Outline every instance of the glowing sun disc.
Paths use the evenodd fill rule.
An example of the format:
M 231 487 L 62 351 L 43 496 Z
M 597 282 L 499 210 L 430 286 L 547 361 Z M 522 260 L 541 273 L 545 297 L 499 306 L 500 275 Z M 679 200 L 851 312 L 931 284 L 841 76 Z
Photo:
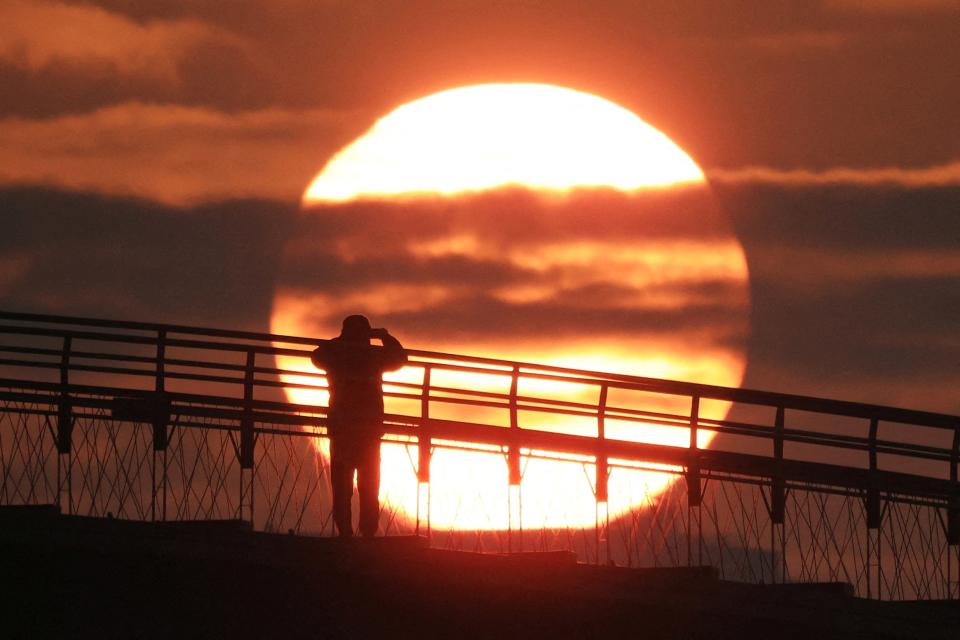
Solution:
M 703 174 L 691 158 L 669 139 L 628 110 L 602 98 L 566 88 L 537 84 L 490 84 L 451 89 L 403 105 L 376 122 L 367 133 L 334 156 L 306 190 L 305 201 L 345 201 L 356 197 L 424 193 L 452 194 L 516 184 L 533 189 L 563 190 L 575 187 L 608 187 L 626 191 L 642 188 L 703 181 Z
M 748 273 L 742 249 L 724 222 L 703 232 L 721 218 L 696 203 L 714 202 L 701 171 L 682 149 L 630 111 L 599 97 L 566 88 L 536 84 L 490 84 L 451 89 L 402 105 L 376 122 L 370 130 L 332 157 L 305 192 L 302 220 L 337 217 L 316 236 L 295 233 L 285 251 L 289 284 L 280 277 L 270 323 L 275 334 L 331 336 L 339 330 L 338 319 L 350 313 L 366 313 L 378 325 L 388 314 L 412 314 L 427 308 L 449 308 L 463 301 L 463 282 L 435 284 L 397 280 L 389 272 L 346 289 L 339 283 L 310 290 L 304 274 L 336 263 L 342 276 L 367 259 L 382 261 L 392 257 L 422 265 L 448 256 L 527 274 L 526 281 L 474 286 L 473 295 L 519 309 L 552 300 L 582 304 L 576 292 L 618 287 L 628 293 L 616 297 L 620 309 L 641 314 L 703 306 L 696 296 L 722 296 L 745 333 Z M 709 345 L 693 330 L 669 328 L 670 344 L 631 327 L 629 333 L 593 332 L 562 341 L 551 335 L 462 339 L 387 321 L 389 328 L 410 347 L 731 386 L 739 385 L 746 361 L 728 332 Z M 507 524 L 507 474 L 503 456 L 436 449 L 431 467 L 431 522 L 434 529 L 504 529 Z M 592 489 L 585 481 L 594 466 L 530 459 L 521 485 L 524 527 L 592 526 L 596 513 Z M 542 206 L 535 219 L 566 224 L 571 231 L 526 245 L 499 231 L 501 208 L 487 206 L 482 198 L 508 192 L 504 187 L 560 196 L 551 201 L 518 206 Z M 409 450 L 398 444 L 383 445 L 381 500 L 410 518 L 417 512 L 417 489 Z M 650 502 L 674 481 L 674 475 L 645 471 L 616 471 L 611 475 L 609 511 L 612 518 Z M 638 441 L 687 447 L 690 432 L 649 426 Z M 663 234 L 673 215 L 686 216 L 698 235 L 689 238 Z M 301 388 L 286 391 L 293 402 L 323 406 L 327 394 Z M 277 365 L 291 371 L 315 371 L 306 359 L 280 356 Z M 386 378 L 418 383 L 422 371 L 410 368 Z M 602 219 L 574 218 L 593 201 Z M 439 232 L 437 221 L 458 214 L 456 228 Z M 673 209 L 655 215 L 665 196 L 678 198 Z M 682 413 L 690 408 L 646 406 L 648 410 Z M 709 417 L 724 418 L 728 405 L 716 405 Z M 438 216 L 410 231 L 412 218 Z M 701 429 L 699 446 L 708 446 L 713 434 Z M 580 428 L 554 421 L 544 426 L 559 430 Z M 515 208 L 508 215 L 521 220 L 525 212 Z M 596 397 L 566 398 L 595 404 Z M 615 425 L 608 427 L 608 437 L 618 438 Z M 471 419 L 468 415 L 450 414 L 449 419 Z M 540 392 L 560 393 L 546 384 Z

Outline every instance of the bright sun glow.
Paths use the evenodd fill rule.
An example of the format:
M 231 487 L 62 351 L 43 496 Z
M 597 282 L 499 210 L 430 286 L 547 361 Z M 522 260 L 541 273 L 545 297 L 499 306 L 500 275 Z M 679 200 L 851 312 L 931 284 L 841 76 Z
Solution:
M 369 131 L 333 157 L 304 193 L 305 216 L 322 216 L 333 207 L 360 200 L 408 204 L 411 199 L 444 197 L 455 203 L 479 192 L 508 186 L 563 196 L 575 189 L 604 189 L 632 195 L 654 187 L 664 192 L 697 189 L 710 197 L 702 172 L 685 152 L 634 114 L 602 98 L 565 88 L 533 84 L 490 84 L 449 90 L 405 104 L 376 122 Z M 729 232 L 680 241 L 652 234 L 645 239 L 573 235 L 509 247 L 481 227 L 409 240 L 401 248 L 410 258 L 423 260 L 460 256 L 532 274 L 528 280 L 492 284 L 482 294 L 505 304 L 524 305 L 571 298 L 571 293 L 599 286 L 620 287 L 629 292 L 616 300 L 620 309 L 668 313 L 698 307 L 719 282 L 734 306 L 747 307 L 747 270 L 741 247 Z M 551 336 L 483 340 L 432 337 L 409 347 L 732 386 L 740 384 L 745 360 L 739 350 L 679 327 L 654 340 L 637 330 L 617 335 L 585 332 L 580 340 L 557 341 Z M 456 304 L 463 292 L 455 284 L 405 283 L 386 277 L 357 288 L 277 289 L 271 323 L 274 333 L 332 337 L 340 328 L 330 320 L 318 324 L 317 315 L 338 319 L 350 313 L 368 313 L 375 324 L 385 314 L 414 313 L 441 305 Z M 432 460 L 431 521 L 434 529 L 506 529 L 508 484 L 503 454 L 475 453 L 438 448 Z M 521 488 L 524 527 L 592 527 L 597 510 L 589 481 L 593 463 L 527 459 Z M 412 467 L 417 451 L 400 444 L 384 444 L 381 500 L 410 517 L 417 511 L 417 483 Z M 610 475 L 609 512 L 612 518 L 655 499 L 676 477 L 669 474 L 621 469 Z M 687 430 L 634 424 L 610 425 L 607 437 L 680 446 L 689 444 Z M 321 247 L 348 264 L 380 254 L 385 245 L 363 241 L 361 237 Z M 596 403 L 596 388 L 573 389 L 540 381 L 532 392 L 585 403 Z M 597 425 L 529 418 L 524 427 L 593 435 Z M 504 376 L 461 377 L 449 385 L 506 391 Z M 288 393 L 293 402 L 325 405 L 326 393 L 293 388 Z M 280 357 L 278 365 L 288 370 L 316 372 L 304 358 Z M 299 259 L 322 250 L 299 238 L 287 253 Z M 690 409 L 663 397 L 645 409 L 682 413 Z M 419 383 L 423 371 L 409 367 L 386 378 Z M 438 418 L 471 419 L 468 408 L 454 407 Z M 388 399 L 387 412 L 417 412 Z M 720 402 L 709 411 L 722 418 L 729 406 Z M 707 446 L 712 435 L 701 430 L 700 445 Z M 403 341 L 404 326 L 389 327 Z M 681 206 L 678 215 L 696 215 Z M 648 215 L 641 206 L 635 216 Z
M 665 136 L 632 113 L 604 99 L 570 89 L 540 84 L 490 84 L 448 90 L 403 105 L 375 123 L 371 130 L 336 155 L 307 189 L 306 201 L 343 201 L 370 195 L 429 193 L 451 194 L 512 185 L 560 191 L 574 187 L 606 186 L 626 191 L 640 188 L 703 181 L 703 174 L 691 158 Z

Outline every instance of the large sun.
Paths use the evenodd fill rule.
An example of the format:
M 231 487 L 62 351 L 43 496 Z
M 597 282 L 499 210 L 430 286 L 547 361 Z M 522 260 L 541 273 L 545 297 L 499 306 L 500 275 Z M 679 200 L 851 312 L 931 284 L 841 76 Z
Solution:
M 273 332 L 333 337 L 343 316 L 363 312 L 377 325 L 386 325 L 410 347 L 733 386 L 742 379 L 748 306 L 747 271 L 743 254 L 695 162 L 677 145 L 631 112 L 598 96 L 542 84 L 488 84 L 448 90 L 401 105 L 331 159 L 306 190 L 298 231 L 286 247 L 272 315 Z M 483 530 L 507 528 L 507 468 L 502 455 L 437 449 L 431 462 L 431 523 L 434 528 Z M 529 459 L 521 482 L 523 522 L 525 528 L 592 526 L 596 515 L 589 463 Z M 404 445 L 383 445 L 382 500 L 408 516 L 417 512 L 417 487 L 409 450 Z M 611 473 L 608 510 L 613 518 L 650 500 L 672 482 L 670 474 L 619 469 Z M 685 446 L 690 436 L 683 430 L 635 424 L 608 426 L 607 437 Z M 647 408 L 683 412 L 685 408 L 662 398 L 619 398 L 620 403 L 644 402 Z M 524 427 L 588 433 L 589 425 L 542 420 Z M 325 404 L 326 395 L 299 388 L 288 392 L 295 402 Z M 556 396 L 596 403 L 584 390 L 557 389 Z M 311 370 L 305 359 L 281 358 L 282 369 Z M 419 380 L 419 370 L 400 371 L 398 379 Z M 449 418 L 471 419 L 462 409 L 450 408 Z M 728 408 L 718 405 L 709 410 L 720 417 Z M 701 446 L 709 444 L 711 434 L 701 431 Z
M 539 84 L 490 84 L 448 90 L 401 106 L 375 124 L 372 129 L 335 156 L 306 190 L 306 202 L 342 201 L 362 197 L 422 193 L 451 194 L 517 184 L 532 189 L 566 190 L 576 187 L 608 187 L 628 191 L 637 188 L 703 181 L 703 174 L 690 157 L 663 135 L 631 112 L 604 99 L 571 89 Z

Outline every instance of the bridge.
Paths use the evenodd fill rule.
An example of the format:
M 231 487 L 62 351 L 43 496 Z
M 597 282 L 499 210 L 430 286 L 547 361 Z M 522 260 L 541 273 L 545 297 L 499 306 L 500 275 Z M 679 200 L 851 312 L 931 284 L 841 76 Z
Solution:
M 385 502 L 380 524 L 383 535 L 419 534 L 436 547 L 496 552 L 574 550 L 582 561 L 625 566 L 715 566 L 725 579 L 762 583 L 846 582 L 862 597 L 888 599 L 950 599 L 960 597 L 960 417 L 883 406 L 424 351 L 412 350 L 405 374 L 385 382 L 387 443 L 408 453 L 415 510 Z M 322 454 L 326 420 L 323 373 L 290 363 L 305 363 L 318 339 L 152 323 L 0 312 L 0 505 L 54 504 L 64 513 L 147 521 L 234 519 L 261 530 L 332 536 L 327 462 Z M 492 530 L 431 525 L 431 460 L 442 450 L 470 451 L 503 459 L 504 527 Z M 561 527 L 524 518 L 524 470 L 537 458 L 580 467 L 596 504 L 592 526 Z M 611 514 L 611 482 L 632 475 L 658 486 L 630 509 Z M 667 443 L 653 434 L 682 435 Z

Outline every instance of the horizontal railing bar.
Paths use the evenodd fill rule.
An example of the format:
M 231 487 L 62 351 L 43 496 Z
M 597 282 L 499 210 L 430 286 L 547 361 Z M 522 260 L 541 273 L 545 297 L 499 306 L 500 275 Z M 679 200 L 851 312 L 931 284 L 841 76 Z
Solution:
M 91 318 L 71 316 L 38 314 L 20 312 L 0 311 L 0 320 L 9 320 L 57 324 L 63 324 L 156 332 L 178 333 L 247 340 L 281 342 L 296 344 L 317 344 L 316 340 L 299 336 L 292 336 L 182 325 Z
M 700 468 L 769 478 L 782 472 L 782 477 L 794 481 L 814 481 L 820 484 L 863 489 L 874 486 L 885 491 L 895 491 L 910 495 L 934 495 L 946 498 L 951 495 L 952 485 L 949 481 L 885 470 L 872 471 L 816 462 L 789 460 L 778 461 L 757 455 L 711 450 L 692 451 L 681 447 L 611 440 L 603 442 L 606 455 L 613 458 L 634 459 L 647 463 L 686 466 L 695 453 Z M 454 421 L 430 419 L 431 434 L 438 440 L 451 440 L 506 447 L 512 444 L 531 449 L 578 455 L 596 450 L 597 440 L 590 437 L 529 430 L 511 433 L 509 429 Z M 392 434 L 417 436 L 418 428 L 424 421 L 416 417 L 388 415 L 386 423 Z M 260 421 L 272 424 L 283 422 L 302 422 L 322 425 L 324 419 L 262 413 L 257 416 Z M 238 407 L 228 413 L 216 412 L 217 417 L 235 420 L 235 425 L 211 425 L 204 423 L 198 426 L 231 430 L 237 430 L 243 413 Z M 182 416 L 211 412 L 210 408 L 182 406 L 175 407 L 173 413 Z M 96 401 L 102 406 L 109 406 L 113 399 L 101 398 Z
M 26 385 L 58 394 L 67 393 L 75 401 L 83 397 L 76 394 L 87 394 L 91 396 L 103 396 L 127 398 L 136 397 L 148 398 L 156 396 L 156 392 L 152 390 L 72 384 L 64 386 L 57 383 L 37 382 L 12 379 L 0 379 L 0 388 L 5 387 L 21 389 Z M 200 394 L 165 391 L 164 396 L 174 401 L 235 407 L 244 405 L 242 398 L 233 398 Z M 324 413 L 326 408 L 309 405 L 302 405 L 294 403 L 262 400 L 253 400 L 252 407 L 273 407 L 279 410 L 295 412 Z M 59 395 L 51 395 L 51 402 L 56 403 L 59 399 Z M 9 392 L 0 391 L 0 398 Z
M 866 451 L 870 448 L 868 439 L 827 433 L 793 430 L 784 430 L 784 441 L 813 445 Z M 880 453 L 940 461 L 949 461 L 952 452 L 948 449 L 888 441 L 878 441 L 876 450 Z M 747 429 L 726 426 L 722 420 L 700 425 L 714 432 L 749 436 L 771 440 L 773 433 L 763 427 Z M 647 415 L 641 417 L 625 416 L 619 418 L 626 421 L 678 428 L 689 427 L 686 416 L 680 415 L 661 414 L 670 420 L 659 420 Z M 431 401 L 462 405 L 478 406 L 506 410 L 509 404 L 445 398 L 436 398 Z M 243 379 L 198 375 L 169 373 L 170 377 L 219 383 L 240 384 Z M 535 406 L 519 405 L 518 410 L 526 412 L 542 412 L 583 417 L 594 417 L 596 412 L 555 410 L 551 411 Z M 139 375 L 153 375 L 139 370 L 128 370 L 87 367 L 79 367 L 86 371 L 117 373 L 135 373 Z M 393 394 L 393 396 L 411 400 L 420 400 L 420 394 Z M 560 433 L 547 429 L 539 429 L 547 433 Z M 616 439 L 627 443 L 631 440 Z
M 533 371 L 569 374 L 574 377 L 567 381 L 586 383 L 592 381 L 625 382 L 635 389 L 678 395 L 696 395 L 706 398 L 773 407 L 781 406 L 788 409 L 871 419 L 939 428 L 955 429 L 960 422 L 957 416 L 877 405 L 754 390 L 729 388 L 703 384 L 588 371 L 518 362 L 414 350 L 408 350 L 409 355 L 433 360 L 487 364 L 507 369 L 516 366 Z M 285 342 L 295 344 L 316 345 L 324 340 L 281 335 L 151 323 L 143 323 L 11 312 L 0 312 L 0 319 L 130 329 L 149 331 L 159 331 L 268 342 Z M 219 343 L 206 343 L 212 348 L 232 350 L 246 350 L 293 355 L 309 355 L 302 351 L 259 346 Z M 202 341 L 185 341 L 192 343 L 178 345 L 200 347 Z M 178 341 L 168 339 L 166 344 L 171 345 Z M 10 327 L 0 327 L 1 332 Z M 117 341 L 121 336 L 113 336 Z
M 634 422 L 645 421 L 660 425 L 684 428 L 686 416 L 623 408 L 611 407 L 606 409 L 607 418 Z M 567 411 L 557 411 L 533 405 L 522 406 L 520 410 L 546 412 L 585 417 L 597 416 L 597 410 L 591 405 L 555 399 L 520 396 L 519 401 L 557 407 L 570 407 L 581 410 Z M 842 435 L 788 430 L 788 440 L 823 445 L 846 442 L 854 444 L 849 448 L 868 449 L 865 439 Z M 433 387 L 430 391 L 460 395 L 470 395 L 501 399 L 503 403 L 478 403 L 489 408 L 504 409 L 509 408 L 509 394 L 442 387 Z M 938 460 L 944 455 L 949 456 L 949 450 L 886 441 L 882 443 L 884 453 L 900 454 L 908 448 L 921 453 L 933 453 Z M 168 378 L 240 385 L 244 381 L 240 378 L 218 377 L 193 373 L 167 372 Z M 177 366 L 207 366 L 224 370 L 243 371 L 245 366 L 214 362 L 210 363 L 175 359 L 167 359 L 166 364 Z M 132 369 L 97 367 L 74 365 L 73 369 L 91 372 L 153 376 L 153 371 Z M 82 352 L 71 353 L 76 357 L 111 358 L 155 364 L 156 358 L 130 356 L 112 356 Z M 58 368 L 56 363 L 2 360 L 1 364 Z M 751 436 L 770 437 L 757 431 L 736 430 L 716 426 L 717 431 Z M 437 397 L 431 401 L 478 405 L 474 402 L 461 402 L 457 399 Z M 276 387 L 289 386 L 279 382 L 255 380 L 255 384 Z M 397 381 L 386 384 L 408 388 L 420 388 L 417 384 Z M 415 396 L 392 394 L 397 397 L 412 399 L 420 398 Z M 290 374 L 296 373 L 278 369 L 269 371 Z M 667 420 L 653 420 L 659 417 Z M 320 377 L 324 374 L 313 374 Z
M 15 327 L 0 325 L 0 333 L 7 334 L 26 335 L 50 337 L 70 337 L 71 339 L 146 345 L 157 345 L 160 341 L 158 337 L 120 334 L 114 334 L 74 330 L 63 330 L 29 327 Z M 311 352 L 298 349 L 281 348 L 254 344 L 219 342 L 166 337 L 162 341 L 166 347 L 176 347 L 236 352 L 252 352 L 279 355 L 291 355 L 299 357 L 308 357 Z M 326 341 L 318 340 L 311 343 L 315 345 Z
M 6 366 L 23 367 L 36 368 L 57 369 L 61 366 L 59 362 L 48 362 L 36 360 L 24 360 L 0 359 L 0 366 Z
M 33 347 L 25 347 L 5 345 L 0 345 L 0 352 L 36 355 L 46 355 L 60 357 L 62 354 L 62 349 L 43 348 Z
M 119 374 L 124 375 L 153 378 L 157 375 L 153 370 L 116 367 L 102 367 L 87 365 L 72 364 L 68 370 L 89 373 Z M 168 378 L 192 380 L 193 381 L 211 382 L 242 385 L 244 378 L 233 378 L 222 376 L 215 376 L 203 374 L 188 374 L 168 371 L 164 375 Z M 60 369 L 60 363 L 33 362 L 29 361 L 12 361 L 0 359 L 0 365 L 19 366 L 54 369 Z
M 833 434 L 794 430 L 785 430 L 786 441 L 825 446 L 838 445 L 848 449 L 869 450 L 867 439 Z M 659 425 L 680 428 L 686 427 L 686 416 L 611 407 L 606 410 L 607 418 L 636 422 L 648 422 Z M 559 411 L 533 405 L 520 405 L 519 410 L 529 412 L 539 412 L 586 417 L 595 417 L 598 411 L 591 405 L 551 399 L 532 398 L 524 396 L 517 400 L 561 407 L 565 406 L 583 410 Z M 927 459 L 949 460 L 950 450 L 890 441 L 877 442 L 879 452 L 905 456 L 907 451 L 912 451 Z M 508 394 L 438 387 L 431 391 L 459 394 L 467 394 L 503 399 L 504 403 L 482 402 L 465 402 L 455 398 L 431 398 L 431 401 L 473 405 L 505 410 L 509 408 L 509 398 Z M 241 385 L 243 378 L 231 378 L 189 373 L 167 372 L 169 378 Z M 75 365 L 73 369 L 92 372 L 153 376 L 153 372 L 144 370 L 94 367 Z M 713 423 L 712 430 L 722 433 L 770 438 L 767 434 L 758 430 L 733 429 L 723 426 L 723 421 Z M 232 370 L 244 370 L 243 365 L 228 365 L 224 363 L 213 363 L 216 367 Z M 49 368 L 58 368 L 54 363 L 37 363 L 26 362 L 27 366 L 39 366 Z M 283 383 L 256 380 L 255 384 L 284 387 Z M 395 382 L 390 384 L 412 388 L 419 388 L 419 384 Z M 419 399 L 419 395 L 387 394 L 412 400 Z M 168 360 L 166 364 L 192 364 L 184 361 Z M 156 362 L 151 357 L 141 359 Z M 12 361 L 0 361 L 8 365 Z M 659 417 L 666 420 L 655 420 Z M 16 364 L 24 364 L 21 360 Z
M 852 450 L 868 451 L 870 447 L 867 439 L 824 433 L 792 430 L 784 431 L 784 441 L 813 445 L 837 447 Z M 938 461 L 950 461 L 952 452 L 948 449 L 888 441 L 880 441 L 875 444 L 878 453 Z M 707 427 L 716 432 L 750 436 L 771 439 L 772 435 L 757 429 L 746 430 L 728 427 L 718 421 Z M 688 425 L 681 422 L 686 416 L 670 416 L 673 421 L 656 420 L 647 415 L 642 418 L 624 417 L 622 419 L 633 422 L 645 422 L 662 426 L 681 428 Z M 243 380 L 211 376 L 179 375 L 172 372 L 171 377 L 175 377 L 219 383 L 239 384 Z M 472 405 L 506 410 L 508 405 L 488 402 L 476 401 L 467 402 L 444 398 L 440 398 L 433 401 Z M 591 417 L 596 414 L 591 412 L 565 411 L 551 411 L 555 414 Z M 519 411 L 546 411 L 540 408 L 521 405 Z M 405 394 L 401 397 L 412 400 L 420 399 L 419 395 Z M 84 370 L 106 372 L 98 368 L 84 368 Z M 145 376 L 149 374 L 136 370 L 137 374 Z M 108 371 L 115 373 L 124 371 L 112 369 Z M 558 433 L 546 428 L 546 433 Z M 620 440 L 626 442 L 631 440 Z

